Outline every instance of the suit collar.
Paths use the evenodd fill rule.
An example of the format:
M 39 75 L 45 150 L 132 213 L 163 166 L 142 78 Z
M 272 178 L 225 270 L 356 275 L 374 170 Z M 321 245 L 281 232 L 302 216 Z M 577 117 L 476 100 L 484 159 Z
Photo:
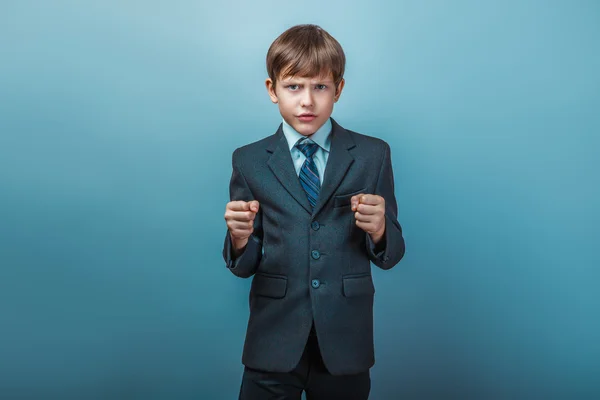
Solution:
M 332 118 L 330 118 L 332 126 L 330 137 L 331 138 L 330 151 L 318 200 L 313 212 L 296 173 L 286 137 L 283 131 L 283 122 L 268 143 L 266 149 L 271 155 L 266 163 L 282 185 L 299 204 L 313 217 L 317 215 L 342 181 L 354 159 L 352 155 L 348 150 L 356 146 L 350 134 Z

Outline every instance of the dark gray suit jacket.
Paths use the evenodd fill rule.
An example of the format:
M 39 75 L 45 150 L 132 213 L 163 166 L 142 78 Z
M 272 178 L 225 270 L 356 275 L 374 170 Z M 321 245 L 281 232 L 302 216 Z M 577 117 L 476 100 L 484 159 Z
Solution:
M 250 313 L 241 363 L 251 368 L 277 372 L 289 372 L 297 365 L 303 352 L 313 319 L 323 360 L 328 370 L 335 375 L 359 373 L 374 365 L 373 325 L 373 306 L 375 290 L 372 279 L 370 262 L 383 269 L 390 269 L 400 261 L 406 251 L 400 224 L 397 220 L 397 206 L 389 145 L 384 140 L 344 129 L 332 119 L 331 147 L 317 204 L 313 212 L 298 178 L 281 124 L 275 134 L 237 149 L 233 152 L 230 200 L 259 200 L 260 207 L 254 222 L 254 230 L 242 254 L 234 260 L 229 230 L 225 238 L 223 256 L 230 271 L 237 276 L 245 278 L 253 276 L 249 298 Z M 351 196 L 360 193 L 378 194 L 386 201 L 386 226 L 382 251 L 377 253 L 369 235 L 357 226 L 350 203 Z

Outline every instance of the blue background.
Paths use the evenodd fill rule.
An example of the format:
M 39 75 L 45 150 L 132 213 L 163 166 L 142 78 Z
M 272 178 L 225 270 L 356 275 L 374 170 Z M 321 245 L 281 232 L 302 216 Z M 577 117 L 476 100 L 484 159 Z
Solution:
M 400 220 L 405 232 L 408 253 L 391 272 L 374 268 L 376 364 L 372 371 L 372 399 L 600 399 L 599 191 L 600 105 L 600 3 L 596 1 L 444 1 L 307 2 L 59 1 L 2 1 L 0 13 L 0 397 L 10 399 L 232 399 L 237 397 L 242 370 L 241 354 L 248 313 L 248 281 L 229 274 L 221 257 L 233 149 L 276 132 L 281 117 L 264 90 L 266 49 L 286 28 L 299 23 L 318 23 L 339 40 L 347 55 L 346 88 L 332 115 L 343 127 L 387 140 L 391 147 Z

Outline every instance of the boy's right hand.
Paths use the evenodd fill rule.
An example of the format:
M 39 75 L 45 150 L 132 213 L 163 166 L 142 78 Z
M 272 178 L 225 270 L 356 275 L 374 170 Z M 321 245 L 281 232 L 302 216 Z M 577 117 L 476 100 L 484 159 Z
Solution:
M 233 245 L 237 253 L 245 247 L 249 238 L 253 231 L 253 223 L 259 208 L 259 203 L 256 199 L 248 202 L 242 201 L 232 201 L 227 203 L 224 217 L 229 230 Z

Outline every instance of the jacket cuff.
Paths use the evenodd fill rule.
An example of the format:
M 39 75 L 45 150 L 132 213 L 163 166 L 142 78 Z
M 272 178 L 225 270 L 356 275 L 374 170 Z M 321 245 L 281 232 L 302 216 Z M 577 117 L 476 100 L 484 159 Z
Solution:
M 389 257 L 387 253 L 388 247 L 387 245 L 390 241 L 389 237 L 390 231 L 390 222 L 387 215 L 385 215 L 386 222 L 386 226 L 383 237 L 381 239 L 377 244 L 374 243 L 370 235 L 365 232 L 366 238 L 366 246 L 368 255 L 372 262 L 385 262 L 389 260 Z
M 256 254 L 260 251 L 262 251 L 260 239 L 253 235 L 250 235 L 249 239 L 242 253 L 235 257 L 233 253 L 233 245 L 230 234 L 228 229 L 225 240 L 223 251 L 223 256 L 227 268 L 235 272 L 240 264 L 247 264 L 252 265 L 256 264 L 259 260 L 252 260 L 253 257 L 256 258 Z

